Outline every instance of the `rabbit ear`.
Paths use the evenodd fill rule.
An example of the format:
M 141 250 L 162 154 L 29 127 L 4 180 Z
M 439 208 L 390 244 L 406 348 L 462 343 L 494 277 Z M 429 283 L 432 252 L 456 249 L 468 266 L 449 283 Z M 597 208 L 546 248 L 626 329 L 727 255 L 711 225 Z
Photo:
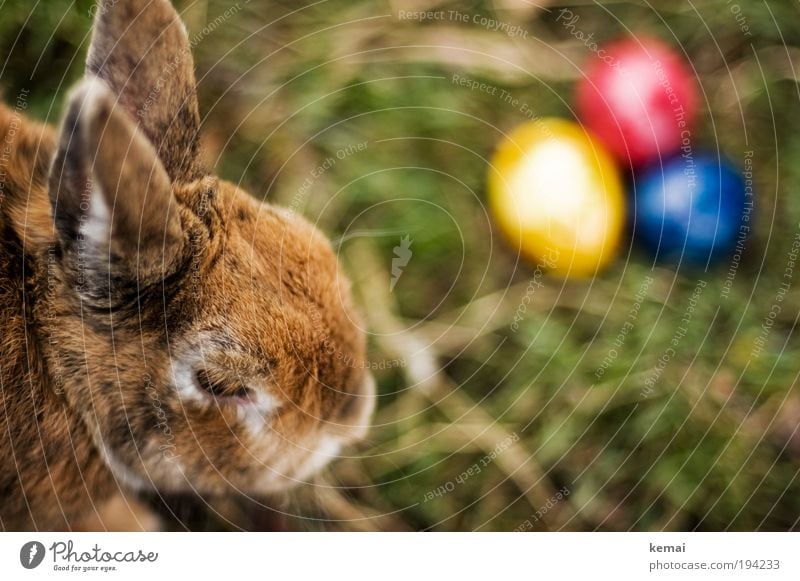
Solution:
M 193 180 L 201 175 L 197 166 L 199 118 L 193 60 L 185 27 L 169 0 L 98 0 L 92 38 L 86 65 L 87 73 L 102 78 L 118 97 L 120 102 L 138 123 L 141 129 L 154 145 L 172 180 Z
M 137 280 L 143 283 L 159 281 L 174 270 L 182 246 L 183 236 L 179 212 L 168 175 L 149 141 L 117 104 L 113 94 L 100 79 L 87 78 L 75 90 L 70 98 L 50 176 L 49 192 L 56 226 L 69 270 L 76 271 L 76 278 L 91 286 L 86 291 L 103 293 L 99 297 L 107 297 L 112 282 Z

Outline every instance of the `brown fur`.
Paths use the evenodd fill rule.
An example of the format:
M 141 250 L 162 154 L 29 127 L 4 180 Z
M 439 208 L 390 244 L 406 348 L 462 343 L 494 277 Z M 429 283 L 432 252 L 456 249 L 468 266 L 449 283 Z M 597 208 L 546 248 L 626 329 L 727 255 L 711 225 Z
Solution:
M 364 435 L 374 397 L 371 379 L 364 369 L 364 338 L 350 303 L 348 288 L 328 242 L 307 222 L 289 212 L 260 203 L 235 186 L 207 174 L 198 163 L 196 99 L 188 43 L 178 17 L 167 0 L 118 0 L 100 5 L 87 66 L 87 78 L 71 96 L 60 135 L 0 105 L 0 162 L 0 471 L 0 529 L 65 529 L 102 524 L 101 506 L 112 505 L 119 491 L 198 492 L 202 494 L 269 493 L 290 487 L 330 459 L 315 452 L 346 444 Z

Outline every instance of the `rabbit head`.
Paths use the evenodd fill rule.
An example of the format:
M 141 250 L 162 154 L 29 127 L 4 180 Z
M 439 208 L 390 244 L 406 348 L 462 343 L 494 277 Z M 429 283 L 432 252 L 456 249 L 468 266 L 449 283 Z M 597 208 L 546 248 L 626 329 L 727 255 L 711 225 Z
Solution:
M 50 172 L 49 193 L 57 238 L 46 259 L 46 299 L 38 308 L 46 339 L 47 365 L 71 408 L 81 417 L 105 462 L 119 481 L 132 488 L 213 493 L 229 491 L 274 492 L 302 480 L 337 455 L 341 447 L 364 436 L 374 400 L 374 386 L 365 365 L 365 337 L 351 305 L 348 286 L 327 240 L 300 216 L 258 201 L 234 185 L 205 173 L 198 160 L 199 117 L 192 58 L 185 28 L 168 0 L 108 0 L 99 2 L 84 79 L 70 96 Z

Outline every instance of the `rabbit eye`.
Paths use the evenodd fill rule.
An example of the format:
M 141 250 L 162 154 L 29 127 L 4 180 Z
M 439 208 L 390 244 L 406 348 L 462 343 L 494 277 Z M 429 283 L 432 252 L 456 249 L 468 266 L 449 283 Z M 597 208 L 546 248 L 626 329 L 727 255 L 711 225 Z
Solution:
M 240 382 L 229 382 L 213 376 L 205 369 L 201 369 L 196 372 L 197 383 L 202 390 L 214 397 L 226 397 L 247 398 L 252 395 L 250 390 Z

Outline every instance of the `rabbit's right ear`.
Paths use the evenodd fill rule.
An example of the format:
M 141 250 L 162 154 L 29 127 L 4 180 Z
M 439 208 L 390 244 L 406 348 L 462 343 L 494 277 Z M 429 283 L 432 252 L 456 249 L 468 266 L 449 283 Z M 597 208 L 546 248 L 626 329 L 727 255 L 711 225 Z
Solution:
M 149 141 L 118 103 L 116 98 L 102 80 L 87 78 L 75 89 L 70 97 L 49 179 L 49 192 L 54 221 L 68 271 L 73 272 L 83 295 L 100 299 L 109 299 L 111 295 L 132 286 L 132 280 L 142 284 L 158 282 L 176 269 L 184 239 L 179 210 L 168 174 Z
M 119 102 L 154 145 L 171 179 L 189 181 L 201 176 L 198 167 L 199 142 L 198 135 L 200 122 L 196 92 L 196 83 L 191 49 L 185 27 L 169 0 L 97 0 L 96 13 L 86 67 L 87 75 L 101 77 L 118 97 Z

